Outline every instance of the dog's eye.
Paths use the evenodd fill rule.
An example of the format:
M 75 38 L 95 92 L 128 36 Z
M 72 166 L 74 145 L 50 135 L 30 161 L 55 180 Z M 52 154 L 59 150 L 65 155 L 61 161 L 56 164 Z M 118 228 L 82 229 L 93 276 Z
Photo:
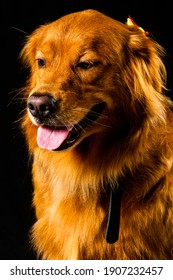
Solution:
M 86 61 L 78 63 L 77 67 L 78 67 L 85 70 L 86 69 L 88 69 L 94 66 L 94 63 L 88 62 L 84 62 Z
M 43 68 L 46 64 L 45 60 L 43 59 L 37 59 L 37 64 L 39 68 Z

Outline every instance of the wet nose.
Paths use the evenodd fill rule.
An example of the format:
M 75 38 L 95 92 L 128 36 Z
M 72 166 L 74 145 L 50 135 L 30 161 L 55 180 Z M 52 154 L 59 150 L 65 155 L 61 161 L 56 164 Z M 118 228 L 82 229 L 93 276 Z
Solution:
M 54 112 L 57 108 L 57 103 L 54 97 L 48 94 L 42 94 L 37 93 L 33 94 L 29 97 L 27 102 L 27 106 L 30 112 L 34 117 L 38 117 L 45 118 L 47 117 Z

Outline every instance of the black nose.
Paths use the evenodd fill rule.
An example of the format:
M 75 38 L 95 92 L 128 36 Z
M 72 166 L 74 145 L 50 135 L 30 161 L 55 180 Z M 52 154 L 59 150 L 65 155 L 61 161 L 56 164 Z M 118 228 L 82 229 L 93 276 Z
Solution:
M 29 97 L 27 102 L 27 106 L 30 112 L 34 117 L 39 118 L 45 118 L 50 116 L 57 108 L 57 102 L 55 99 L 55 98 L 48 94 L 42 94 L 37 93 L 33 94 Z

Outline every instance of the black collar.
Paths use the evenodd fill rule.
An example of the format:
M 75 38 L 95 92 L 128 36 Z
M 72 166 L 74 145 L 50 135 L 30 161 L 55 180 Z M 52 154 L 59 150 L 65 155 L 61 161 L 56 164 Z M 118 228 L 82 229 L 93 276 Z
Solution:
M 116 184 L 117 186 L 112 187 L 111 185 L 110 188 L 110 203 L 109 208 L 108 221 L 107 225 L 106 234 L 105 238 L 107 242 L 111 244 L 116 242 L 118 239 L 119 235 L 120 219 L 121 201 L 122 196 L 123 192 L 121 187 Z

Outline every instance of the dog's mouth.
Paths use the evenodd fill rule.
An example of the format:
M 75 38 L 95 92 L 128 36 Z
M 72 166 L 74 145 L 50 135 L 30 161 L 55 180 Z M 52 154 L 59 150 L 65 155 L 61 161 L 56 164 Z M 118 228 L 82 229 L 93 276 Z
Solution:
M 105 103 L 101 103 L 94 105 L 84 118 L 76 124 L 70 127 L 58 127 L 54 128 L 46 126 L 40 126 L 38 129 L 37 138 L 37 142 L 39 146 L 41 148 L 53 151 L 61 151 L 69 148 L 74 145 L 81 135 L 89 127 L 94 123 L 103 111 L 105 107 Z

